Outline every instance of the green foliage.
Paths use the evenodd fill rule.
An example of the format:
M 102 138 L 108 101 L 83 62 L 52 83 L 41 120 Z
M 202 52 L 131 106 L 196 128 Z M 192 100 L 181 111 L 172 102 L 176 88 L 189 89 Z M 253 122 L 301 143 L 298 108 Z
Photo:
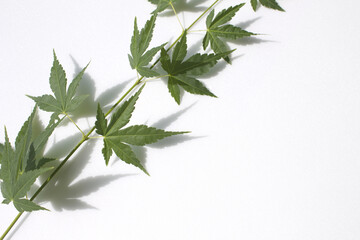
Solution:
M 53 168 L 44 167 L 45 164 L 54 159 L 41 157 L 41 154 L 37 154 L 37 152 L 41 152 L 53 130 L 59 124 L 60 120 L 55 122 L 55 118 L 51 118 L 49 125 L 37 137 L 33 139 L 32 132 L 32 126 L 35 114 L 36 114 L 36 107 L 35 107 L 28 119 L 24 123 L 19 132 L 16 138 L 15 144 L 15 148 L 12 147 L 8 137 L 7 131 L 5 128 L 5 144 L 1 148 L 1 152 L 2 156 L 1 161 L 0 177 L 2 181 L 1 190 L 4 199 L 3 203 L 7 204 L 12 201 L 18 211 L 31 211 L 45 209 L 24 198 L 37 178 L 37 177 Z
M 284 11 L 284 9 L 280 7 L 280 5 L 275 1 L 277 0 L 251 0 L 251 4 L 254 11 L 256 11 L 259 3 L 260 1 L 260 4 L 268 8 L 274 9 L 275 10 Z
M 75 111 L 80 105 L 87 97 L 86 95 L 75 96 L 77 88 L 79 84 L 88 65 L 77 75 L 66 90 L 67 85 L 67 81 L 65 72 L 63 68 L 59 62 L 54 51 L 53 53 L 54 57 L 53 65 L 51 69 L 50 79 L 49 80 L 51 89 L 54 95 L 55 96 L 46 94 L 39 97 L 27 96 L 32 99 L 38 104 L 39 108 L 45 111 L 49 112 L 53 112 L 57 114 L 63 114 Z
M 230 21 L 234 17 L 236 13 L 245 3 L 234 6 L 235 7 L 230 7 L 221 11 L 215 16 L 214 10 L 211 11 L 206 20 L 207 32 L 204 37 L 203 42 L 203 48 L 205 51 L 209 44 L 210 43 L 211 48 L 215 53 L 219 53 L 226 52 L 228 49 L 225 43 L 220 38 L 232 39 L 236 39 L 251 36 L 255 34 L 244 30 L 239 27 L 234 26 L 226 23 Z M 223 58 L 230 64 L 230 58 L 227 56 Z
M 146 51 L 150 43 L 152 38 L 155 25 L 156 17 L 156 13 L 147 21 L 143 29 L 139 32 L 137 24 L 137 20 L 135 17 L 133 35 L 131 41 L 130 49 L 131 55 L 129 54 L 128 56 L 131 67 L 137 71 L 141 76 L 148 77 L 158 76 L 159 74 L 155 71 L 150 69 L 148 66 L 150 62 L 160 49 L 164 47 L 166 43 L 159 46 Z
M 202 54 L 198 53 L 192 56 L 185 61 L 184 60 L 187 54 L 187 40 L 186 33 L 184 33 L 180 41 L 176 45 L 173 51 L 171 60 L 167 52 L 163 48 L 161 51 L 161 55 L 160 60 L 162 67 L 168 74 L 168 89 L 171 95 L 179 105 L 180 103 L 180 87 L 186 91 L 193 94 L 205 95 L 213 97 L 217 97 L 205 87 L 203 83 L 193 77 L 202 75 L 206 73 L 216 64 L 218 60 L 229 55 L 233 51 L 228 51 L 220 53 L 214 54 Z
M 157 8 L 151 13 L 155 14 L 163 11 L 169 7 L 171 7 L 174 2 L 179 1 L 177 0 L 147 0 L 153 4 L 157 5 Z
M 139 168 L 147 174 L 148 173 L 128 144 L 142 146 L 148 144 L 154 143 L 161 139 L 175 135 L 186 133 L 187 132 L 170 132 L 143 125 L 135 125 L 122 129 L 130 120 L 133 111 L 134 111 L 136 102 L 144 86 L 144 85 L 137 92 L 119 107 L 112 117 L 108 125 L 100 105 L 98 105 L 95 127 L 96 127 L 96 132 L 105 138 L 103 139 L 104 146 L 102 152 L 107 166 L 113 151 L 120 159 L 129 164 L 131 164 Z

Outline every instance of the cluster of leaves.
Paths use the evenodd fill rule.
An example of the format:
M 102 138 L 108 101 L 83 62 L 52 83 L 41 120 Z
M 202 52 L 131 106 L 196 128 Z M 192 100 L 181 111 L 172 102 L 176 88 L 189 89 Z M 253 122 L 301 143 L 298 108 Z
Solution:
M 135 83 L 140 85 L 142 78 L 160 77 L 159 71 L 166 72 L 163 76 L 167 81 L 168 90 L 178 105 L 181 101 L 181 89 L 192 94 L 204 95 L 216 97 L 202 82 L 196 78 L 206 73 L 222 59 L 230 64 L 230 54 L 235 50 L 229 50 L 226 44 L 225 39 L 236 39 L 256 35 L 229 23 L 244 4 L 240 4 L 224 9 L 216 14 L 213 9 L 206 18 L 206 33 L 202 42 L 203 50 L 207 50 L 210 44 L 213 53 L 197 53 L 187 58 L 188 49 L 187 40 L 188 29 L 184 30 L 180 39 L 176 44 L 171 54 L 164 48 L 166 43 L 159 45 L 148 50 L 153 35 L 157 14 L 171 7 L 175 13 L 174 4 L 177 0 L 147 0 L 157 6 L 152 15 L 141 30 L 138 29 L 137 19 L 134 20 L 134 28 L 130 46 L 130 52 L 128 56 L 131 68 L 137 71 L 142 77 Z M 1 191 L 4 198 L 4 205 L 12 202 L 19 212 L 39 210 L 44 208 L 34 203 L 27 196 L 30 189 L 40 175 L 52 169 L 46 164 L 55 159 L 43 157 L 42 153 L 48 139 L 61 121 L 66 117 L 70 118 L 68 114 L 75 111 L 87 97 L 86 95 L 76 95 L 76 92 L 87 66 L 78 74 L 68 86 L 65 72 L 54 53 L 54 58 L 49 80 L 53 95 L 46 94 L 38 97 L 28 96 L 37 103 L 33 111 L 18 133 L 14 148 L 11 144 L 5 127 L 5 143 L 0 145 L 0 169 Z M 137 167 L 147 174 L 149 174 L 134 153 L 131 146 L 141 146 L 154 143 L 162 139 L 188 132 L 173 132 L 142 125 L 125 126 L 130 122 L 137 101 L 145 85 L 144 83 L 141 88 L 124 102 L 115 110 L 110 119 L 107 119 L 100 105 L 98 105 L 94 130 L 102 137 L 104 146 L 102 152 L 107 166 L 113 152 L 122 160 Z M 53 113 L 47 127 L 37 136 L 33 135 L 32 127 L 37 107 L 44 111 Z M 260 5 L 280 11 L 284 11 L 275 0 L 251 0 L 251 5 L 255 11 Z M 161 69 L 155 71 L 150 63 L 160 50 Z M 88 140 L 88 136 L 83 135 L 83 141 Z M 58 115 L 65 115 L 61 120 Z
M 106 164 L 107 165 L 111 156 L 114 151 L 117 156 L 126 163 L 131 164 L 139 168 L 147 174 L 150 175 L 148 173 L 134 153 L 129 145 L 144 146 L 144 145 L 154 143 L 161 139 L 175 135 L 186 133 L 187 132 L 172 132 L 154 128 L 143 125 L 134 125 L 126 128 L 122 128 L 129 122 L 135 107 L 136 101 L 137 101 L 144 86 L 139 90 L 119 107 L 115 113 L 113 114 L 109 123 L 108 122 L 99 104 L 98 107 L 95 126 L 96 128 L 96 132 L 103 137 L 104 146 L 102 151 Z
M 2 180 L 1 191 L 4 198 L 3 204 L 13 203 L 18 212 L 45 209 L 26 198 L 28 192 L 38 176 L 52 169 L 53 168 L 45 167 L 47 165 L 45 164 L 55 159 L 42 157 L 42 151 L 49 137 L 61 120 L 52 118 L 46 128 L 37 136 L 33 138 L 32 125 L 37 107 L 35 107 L 32 113 L 22 126 L 16 138 L 15 144 L 15 148 L 12 147 L 8 137 L 7 131 L 5 127 L 5 144 L 0 146 L 0 158 L 1 162 L 0 179 Z

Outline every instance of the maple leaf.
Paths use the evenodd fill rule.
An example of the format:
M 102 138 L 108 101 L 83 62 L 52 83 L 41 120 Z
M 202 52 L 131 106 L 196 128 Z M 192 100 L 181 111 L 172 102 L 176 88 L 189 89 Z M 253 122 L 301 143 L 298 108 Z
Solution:
M 3 204 L 8 204 L 13 201 L 15 207 L 19 212 L 26 211 L 43 210 L 45 209 L 25 198 L 24 198 L 37 178 L 42 174 L 52 169 L 53 168 L 41 168 L 26 172 L 21 169 L 22 161 L 24 159 L 18 159 L 18 157 L 22 155 L 23 150 L 21 145 L 20 148 L 14 150 L 11 145 L 9 141 L 8 134 L 5 128 L 5 142 L 2 156 L 1 169 L 0 168 L 2 182 L 1 187 L 1 191 L 4 198 Z M 26 128 L 26 124 L 22 127 Z M 29 123 L 30 121 L 26 122 Z
M 51 89 L 55 96 L 46 94 L 39 97 L 27 96 L 32 99 L 38 104 L 39 108 L 45 111 L 49 112 L 53 112 L 59 114 L 64 114 L 75 111 L 80 105 L 87 97 L 86 95 L 75 96 L 77 87 L 79 86 L 79 84 L 88 65 L 75 77 L 67 89 L 66 90 L 67 84 L 66 74 L 62 66 L 59 62 L 56 56 L 55 51 L 53 51 L 54 59 L 49 80 Z
M 178 0 L 147 0 L 153 4 L 157 5 L 157 7 L 152 13 L 152 14 L 161 12 L 165 10 L 166 8 L 171 7 L 172 7 L 173 3 L 174 3 Z
M 251 4 L 254 11 L 256 11 L 258 7 L 259 1 L 260 3 L 260 4 L 268 8 L 270 8 L 275 10 L 284 11 L 282 12 L 286 11 L 282 8 L 280 6 L 276 1 L 277 0 L 251 0 Z
M 131 41 L 130 50 L 131 54 L 128 55 L 130 66 L 138 72 L 142 76 L 147 77 L 151 77 L 159 75 L 156 71 L 152 70 L 147 66 L 160 49 L 164 47 L 166 43 L 159 46 L 146 51 L 151 41 L 153 34 L 154 26 L 155 28 L 156 15 L 153 15 L 146 23 L 143 29 L 139 32 L 137 24 L 137 20 L 135 17 L 134 24 L 134 28 L 133 35 Z
M 214 10 L 211 11 L 206 20 L 207 31 L 204 37 L 203 42 L 203 48 L 205 51 L 209 44 L 210 43 L 211 48 L 215 53 L 219 53 L 226 52 L 228 49 L 225 43 L 220 38 L 232 39 L 236 39 L 251 36 L 256 34 L 244 30 L 239 27 L 234 26 L 229 24 L 223 25 L 230 21 L 234 17 L 236 13 L 245 3 L 228 8 L 221 11 L 214 17 Z M 228 56 L 227 56 L 223 58 L 230 64 L 230 60 Z
M 113 151 L 122 160 L 139 168 L 148 175 L 148 173 L 128 144 L 133 145 L 142 146 L 148 144 L 154 143 L 161 139 L 175 135 L 187 133 L 188 132 L 174 132 L 166 131 L 144 125 L 135 125 L 122 129 L 129 122 L 135 107 L 136 102 L 144 86 L 144 84 L 136 93 L 121 105 L 113 115 L 109 124 L 99 104 L 98 107 L 95 126 L 96 126 L 96 132 L 105 138 L 103 140 L 104 146 L 102 152 L 107 166 Z
M 29 118 L 25 121 L 16 138 L 14 149 L 11 145 L 5 127 L 5 145 L 0 145 L 1 159 L 0 179 L 2 179 L 1 190 L 4 199 L 3 203 L 7 204 L 13 202 L 15 207 L 19 212 L 26 211 L 43 210 L 43 208 L 23 197 L 25 197 L 30 188 L 34 183 L 38 176 L 52 169 L 43 166 L 48 162 L 54 160 L 54 159 L 42 157 L 38 153 L 42 151 L 49 137 L 60 121 L 56 117 L 52 117 L 48 125 L 37 137 L 33 138 L 32 133 L 32 126 L 37 107 L 35 106 Z
M 205 87 L 203 83 L 193 77 L 195 76 L 199 76 L 206 73 L 216 64 L 218 60 L 229 55 L 233 50 L 220 53 L 212 54 L 202 54 L 198 53 L 190 57 L 185 61 L 184 60 L 187 54 L 187 43 L 186 33 L 184 33 L 182 37 L 173 50 L 171 59 L 167 52 L 163 48 L 161 51 L 161 55 L 160 60 L 162 67 L 168 74 L 168 89 L 171 95 L 179 105 L 180 103 L 180 87 L 186 91 L 193 94 L 205 95 L 213 97 L 217 97 Z

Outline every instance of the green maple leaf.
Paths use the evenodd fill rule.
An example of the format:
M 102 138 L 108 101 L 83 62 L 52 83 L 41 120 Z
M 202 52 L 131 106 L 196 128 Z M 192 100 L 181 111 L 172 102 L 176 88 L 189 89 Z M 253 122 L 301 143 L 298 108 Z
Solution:
M 1 187 L 1 191 L 4 198 L 3 203 L 7 204 L 13 201 L 15 207 L 20 211 L 29 211 L 45 209 L 33 203 L 29 203 L 29 200 L 24 198 L 37 178 L 42 174 L 52 169 L 53 168 L 42 168 L 31 171 L 24 172 L 21 168 L 22 163 L 22 159 L 18 159 L 23 151 L 23 145 L 20 145 L 20 148 L 14 150 L 11 145 L 9 141 L 8 134 L 5 128 L 5 142 L 2 156 L 1 169 L 0 168 L 2 182 Z M 23 126 L 18 136 L 22 136 L 24 132 L 23 130 L 27 128 L 27 124 L 31 123 L 31 115 L 27 122 Z M 25 132 L 25 139 L 28 137 Z
M 65 72 L 62 66 L 59 62 L 54 51 L 53 53 L 54 57 L 53 65 L 51 69 L 51 72 L 49 80 L 51 89 L 54 95 L 55 96 L 46 94 L 39 97 L 27 96 L 32 99 L 38 104 L 39 108 L 45 111 L 49 112 L 53 112 L 57 114 L 64 114 L 75 111 L 80 105 L 87 97 L 86 95 L 75 96 L 77 88 L 79 84 L 88 65 L 75 77 L 67 89 L 67 81 Z
M 151 41 L 155 24 L 156 19 L 156 15 L 153 15 L 146 23 L 143 29 L 139 32 L 137 24 L 137 20 L 135 17 L 134 26 L 134 30 L 133 35 L 131 41 L 130 49 L 131 55 L 129 54 L 128 56 L 131 67 L 137 71 L 141 76 L 147 77 L 151 77 L 159 75 L 156 71 L 150 69 L 148 66 L 150 62 L 160 49 L 166 45 L 166 43 L 159 46 L 146 51 Z
M 157 8 L 151 13 L 155 14 L 153 13 L 158 13 L 163 11 L 169 7 L 172 7 L 173 3 L 177 1 L 178 0 L 147 0 L 153 4 L 157 5 Z
M 184 60 L 187 54 L 187 43 L 186 34 L 184 34 L 181 39 L 176 45 L 173 51 L 171 60 L 167 52 L 163 48 L 161 51 L 161 55 L 160 60 L 162 67 L 168 74 L 168 89 L 171 95 L 179 105 L 180 103 L 180 87 L 186 91 L 193 94 L 205 95 L 213 97 L 217 97 L 205 87 L 203 83 L 193 77 L 195 76 L 199 76 L 206 73 L 216 64 L 218 60 L 228 55 L 233 51 L 228 51 L 220 53 L 214 54 L 202 54 L 198 53 L 192 56 L 185 61 Z
M 280 5 L 275 1 L 277 0 L 251 0 L 251 4 L 254 11 L 256 11 L 259 3 L 260 1 L 260 4 L 268 8 L 275 9 L 273 10 L 285 11 L 284 9 L 280 7 Z
M 37 205 L 24 198 L 37 178 L 42 174 L 50 170 L 52 168 L 45 168 L 44 165 L 53 159 L 40 156 L 37 152 L 41 152 L 54 129 L 60 122 L 55 116 L 52 117 L 47 127 L 37 137 L 33 138 L 32 133 L 32 125 L 37 107 L 35 106 L 29 118 L 25 121 L 16 138 L 14 149 L 11 145 L 5 128 L 5 144 L 1 148 L 1 161 L 0 178 L 2 179 L 1 190 L 3 196 L 5 200 L 2 202 L 7 204 L 13 202 L 18 211 L 28 211 L 45 209 Z
M 99 104 L 98 107 L 95 126 L 96 126 L 96 132 L 104 137 L 103 141 L 104 145 L 102 152 L 107 166 L 113 151 L 122 160 L 139 168 L 148 175 L 148 173 L 128 144 L 133 145 L 142 146 L 148 144 L 154 143 L 161 139 L 175 135 L 187 133 L 185 132 L 172 132 L 154 128 L 143 125 L 136 125 L 128 127 L 124 129 L 123 128 L 130 120 L 133 111 L 134 111 L 136 102 L 144 86 L 119 107 L 117 111 L 113 115 L 109 123 L 105 118 L 105 116 Z
M 236 13 L 245 3 L 234 6 L 235 7 L 230 7 L 221 11 L 215 16 L 214 10 L 211 11 L 206 20 L 207 31 L 204 37 L 203 42 L 203 47 L 204 51 L 208 46 L 210 42 L 211 49 L 216 53 L 226 52 L 228 49 L 226 45 L 221 38 L 231 39 L 235 39 L 252 36 L 256 34 L 244 30 L 239 27 L 234 26 L 226 23 L 230 21 L 234 17 Z M 227 55 L 224 59 L 230 64 L 230 60 Z

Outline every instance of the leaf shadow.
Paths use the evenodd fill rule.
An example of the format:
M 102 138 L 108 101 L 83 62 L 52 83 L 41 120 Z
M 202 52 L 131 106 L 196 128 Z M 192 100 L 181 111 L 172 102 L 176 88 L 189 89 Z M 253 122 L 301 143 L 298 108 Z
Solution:
M 173 4 L 175 9 L 177 13 L 190 12 L 194 13 L 203 11 L 207 9 L 207 7 L 201 5 L 207 1 L 205 0 L 178 0 Z M 165 17 L 170 17 L 175 15 L 172 9 L 170 7 L 163 12 L 158 15 Z
M 102 106 L 104 111 L 106 111 L 111 108 L 108 105 L 115 101 L 119 97 L 120 93 L 124 90 L 126 86 L 132 79 L 129 79 L 123 82 L 109 88 L 100 94 L 95 98 L 96 92 L 95 83 L 94 79 L 90 75 L 90 74 L 85 71 L 85 72 L 77 90 L 77 95 L 88 95 L 88 96 L 78 109 L 73 113 L 72 112 L 72 117 L 75 121 L 81 118 L 89 117 L 93 116 L 96 112 L 98 103 Z M 70 55 L 74 65 L 75 70 L 74 71 L 74 78 L 83 69 L 75 59 L 74 57 Z
M 55 176 L 37 199 L 37 201 L 42 203 L 49 202 L 55 211 L 90 209 L 95 209 L 97 208 L 82 200 L 81 198 L 96 192 L 107 185 L 116 180 L 128 176 L 123 174 L 109 175 L 104 175 L 94 176 L 78 179 L 83 170 L 88 163 L 94 148 L 95 142 L 89 142 L 81 148 L 74 158 L 67 163 L 61 170 L 60 174 Z

